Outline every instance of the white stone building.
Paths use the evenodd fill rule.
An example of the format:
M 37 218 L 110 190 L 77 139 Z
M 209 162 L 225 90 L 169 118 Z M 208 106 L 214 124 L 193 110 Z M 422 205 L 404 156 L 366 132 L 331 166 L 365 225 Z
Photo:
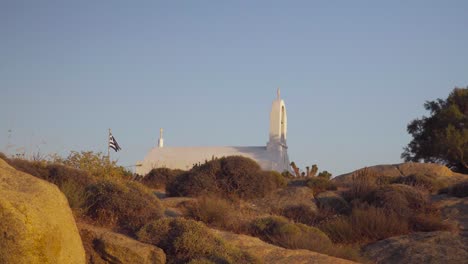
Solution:
M 158 145 L 150 150 L 143 161 L 137 162 L 136 173 L 140 175 L 146 175 L 151 169 L 163 167 L 174 169 L 188 170 L 192 168 L 194 164 L 203 163 L 208 160 L 215 158 L 238 155 L 250 158 L 256 161 L 265 170 L 274 170 L 279 172 L 290 171 L 290 164 L 287 149 L 288 149 L 286 141 L 287 137 L 287 117 L 285 103 L 280 97 L 280 91 L 278 88 L 277 95 L 277 99 L 273 101 L 270 117 L 269 140 L 265 146 L 244 146 L 206 147 L 164 147 L 163 140 L 163 132 L 161 128 Z

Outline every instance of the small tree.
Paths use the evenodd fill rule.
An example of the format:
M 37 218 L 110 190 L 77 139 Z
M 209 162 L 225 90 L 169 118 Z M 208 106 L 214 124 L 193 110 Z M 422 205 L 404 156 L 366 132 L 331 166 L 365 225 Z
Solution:
M 332 174 L 327 171 L 323 171 L 319 173 L 318 176 L 318 177 L 327 179 L 328 181 L 332 176 Z
M 434 101 L 427 101 L 424 105 L 425 109 L 429 111 L 431 115 L 428 117 L 424 116 L 420 119 L 416 119 L 409 123 L 407 127 L 408 133 L 412 135 L 413 139 L 405 148 L 401 156 L 405 161 L 423 162 L 433 162 L 445 165 L 456 171 L 464 173 L 468 173 L 468 87 L 466 88 L 456 88 L 451 92 L 446 100 L 438 99 Z
M 301 176 L 299 168 L 296 166 L 295 162 L 291 162 L 290 166 L 292 167 L 296 176 L 296 177 L 300 177 Z
M 311 169 L 310 176 L 314 177 L 314 175 L 315 177 L 318 171 L 318 166 L 315 164 L 313 164 Z

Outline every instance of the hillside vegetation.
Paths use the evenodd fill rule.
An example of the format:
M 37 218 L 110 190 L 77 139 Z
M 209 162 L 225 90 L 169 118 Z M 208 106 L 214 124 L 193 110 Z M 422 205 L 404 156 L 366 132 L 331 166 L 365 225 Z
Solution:
M 241 157 L 226 157 L 209 161 L 184 172 L 165 169 L 156 169 L 142 179 L 133 178 L 130 173 L 103 158 L 100 154 L 86 152 L 74 154 L 65 159 L 31 161 L 22 159 L 0 157 L 17 169 L 56 184 L 66 196 L 78 221 L 110 229 L 163 249 L 169 263 L 262 263 L 255 255 L 230 246 L 218 236 L 212 236 L 209 227 L 257 237 L 268 243 L 290 249 L 305 249 L 329 255 L 361 262 L 367 262 L 359 250 L 370 243 L 392 237 L 411 234 L 415 232 L 447 231 L 454 232 L 456 227 L 443 220 L 439 210 L 431 203 L 430 193 L 444 193 L 455 196 L 466 196 L 466 181 L 440 184 L 438 178 L 431 175 L 389 178 L 366 169 L 354 172 L 345 185 L 323 176 L 312 176 L 301 178 L 287 178 L 276 172 L 264 171 L 252 160 Z M 165 217 L 164 201 L 157 198 L 155 188 L 165 187 L 169 196 L 189 196 L 194 198 L 174 205 L 182 217 L 170 218 Z M 93 160 L 94 167 L 84 166 L 88 160 Z

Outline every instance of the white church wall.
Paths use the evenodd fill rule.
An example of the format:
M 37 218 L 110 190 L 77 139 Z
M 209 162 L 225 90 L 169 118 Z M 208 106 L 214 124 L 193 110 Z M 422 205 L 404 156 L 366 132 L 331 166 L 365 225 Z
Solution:
M 278 88 L 277 99 L 273 100 L 270 116 L 269 140 L 266 146 L 252 147 L 245 146 L 237 147 L 164 147 L 163 142 L 163 129 L 160 130 L 160 137 L 158 143 L 158 147 L 153 148 L 137 168 L 137 173 L 141 175 L 147 174 L 151 169 L 161 167 L 176 169 L 188 170 L 192 168 L 194 164 L 203 163 L 212 159 L 213 157 L 218 158 L 238 155 L 250 158 L 256 161 L 265 170 L 275 170 L 279 172 L 287 171 L 291 171 L 287 149 L 286 137 L 287 133 L 287 115 L 284 101 L 280 97 L 280 92 Z

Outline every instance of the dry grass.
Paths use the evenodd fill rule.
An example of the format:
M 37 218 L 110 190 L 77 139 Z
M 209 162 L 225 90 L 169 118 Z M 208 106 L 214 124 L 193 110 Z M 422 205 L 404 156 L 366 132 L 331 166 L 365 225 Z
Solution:
M 390 212 L 395 212 L 398 216 L 406 218 L 425 211 L 430 205 L 428 193 L 423 190 L 406 185 L 400 184 L 390 184 L 376 189 L 367 195 L 364 200 L 368 203 L 377 207 L 383 208 Z
M 298 204 L 300 205 L 296 205 L 288 206 L 279 211 L 278 213 L 283 216 L 295 222 L 304 224 L 312 226 L 319 221 L 319 217 L 317 212 L 313 210 L 310 206 L 304 205 Z
M 198 198 L 197 202 L 193 202 L 186 205 L 187 216 L 193 219 L 204 222 L 210 226 L 238 233 L 246 230 L 246 225 L 243 220 L 245 218 L 240 210 L 239 206 L 230 201 L 221 198 L 205 196 Z
M 450 223 L 443 221 L 439 214 L 419 214 L 409 218 L 409 224 L 412 231 L 416 232 L 420 232 L 445 231 L 450 231 L 454 232 L 458 229 Z
M 319 228 L 327 234 L 331 238 L 333 242 L 343 244 L 350 244 L 370 242 L 375 241 L 397 235 L 407 234 L 410 230 L 406 221 L 402 221 L 397 214 L 388 211 L 384 209 L 371 206 L 362 206 L 353 210 L 350 216 L 343 216 L 331 220 L 321 224 Z
M 174 263 L 187 263 L 192 260 L 196 263 L 259 263 L 259 261 L 253 256 L 228 245 L 222 240 L 211 233 L 207 227 L 201 223 L 192 220 L 188 220 L 181 218 L 173 218 L 171 219 L 162 219 L 151 222 L 144 226 L 137 234 L 138 239 L 142 242 L 152 244 L 163 249 L 167 256 L 167 260 L 169 264 Z
M 421 174 L 415 174 L 407 176 L 402 176 L 395 179 L 394 179 L 392 183 L 399 183 L 409 185 L 413 187 L 421 188 L 427 190 L 427 191 L 432 193 L 436 193 L 441 189 L 447 187 L 447 182 L 437 178 L 433 176 Z
M 368 196 L 371 192 L 375 190 L 378 186 L 376 179 L 377 179 L 377 175 L 373 171 L 368 169 L 369 168 L 365 168 L 355 172 L 351 177 L 351 183 L 349 189 L 343 194 L 344 198 L 350 201 L 358 199 L 363 199 Z
M 326 234 L 319 229 L 302 224 L 291 222 L 284 218 L 275 216 L 271 216 L 257 219 L 251 222 L 250 233 L 255 236 L 256 236 L 269 243 L 286 248 L 295 249 L 306 249 L 328 255 L 360 262 L 366 261 L 359 255 L 359 248 L 353 245 L 337 245 L 333 244 Z

